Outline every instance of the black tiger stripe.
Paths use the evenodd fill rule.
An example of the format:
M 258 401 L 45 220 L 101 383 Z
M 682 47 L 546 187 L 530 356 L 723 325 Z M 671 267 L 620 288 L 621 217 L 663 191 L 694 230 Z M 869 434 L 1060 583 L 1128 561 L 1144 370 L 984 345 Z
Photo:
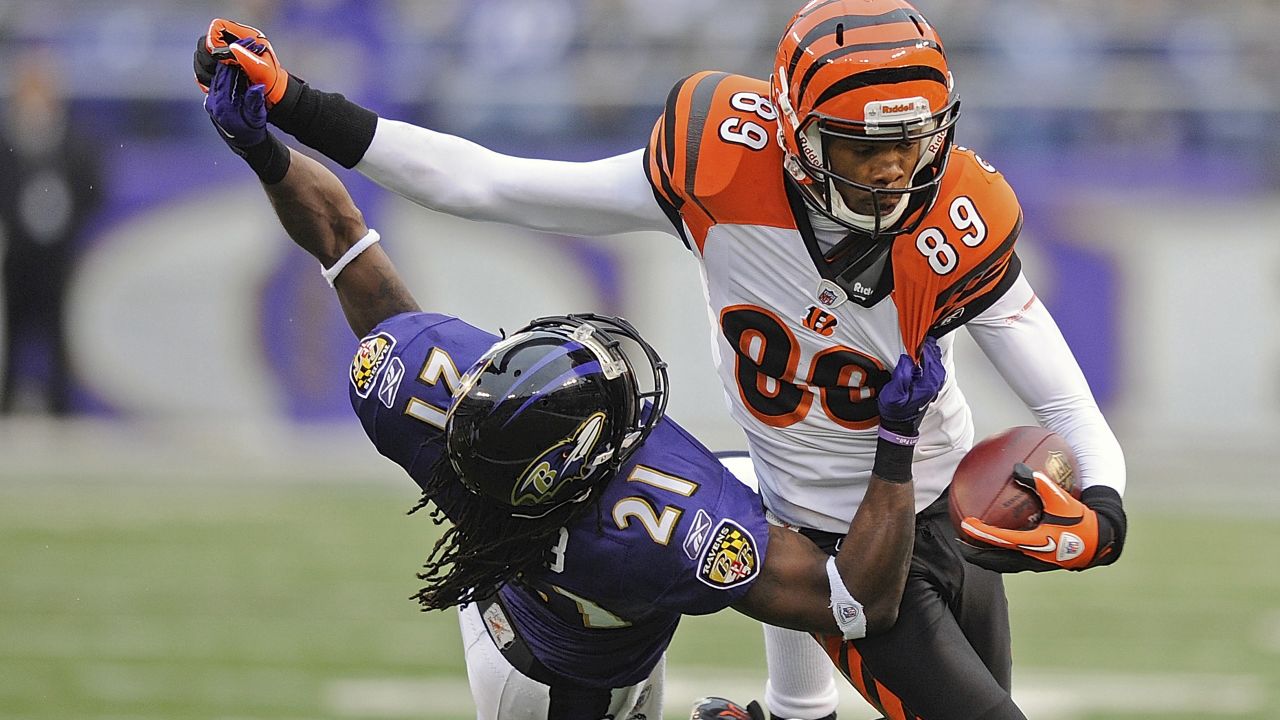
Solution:
M 682 206 L 684 201 L 675 190 L 671 182 L 672 160 L 671 151 L 665 141 L 668 134 L 665 117 L 659 119 L 660 135 L 664 140 L 656 148 L 659 156 L 656 158 L 657 174 L 661 186 L 660 190 L 665 197 L 665 202 L 671 204 L 676 211 Z M 650 168 L 650 163 L 653 158 L 653 148 L 647 146 L 644 159 L 646 169 Z M 658 185 L 653 183 L 653 177 L 650 184 L 654 184 L 655 191 L 659 190 Z
M 727 77 L 726 73 L 719 72 L 706 75 L 693 87 L 686 124 L 685 171 L 685 189 L 689 197 L 694 197 L 693 193 L 700 147 L 707 119 L 715 92 L 721 82 Z
M 929 48 L 943 54 L 943 50 L 939 44 L 930 40 L 911 39 L 899 41 L 861 44 L 845 46 L 820 57 L 811 64 L 798 85 L 799 90 L 797 96 L 803 98 L 809 84 L 817 73 L 827 64 L 839 58 L 853 53 L 895 49 L 899 48 L 920 46 Z
M 940 293 L 935 304 L 935 311 L 942 309 L 946 305 L 951 304 L 953 299 L 962 291 L 983 275 L 997 266 L 1008 261 L 1013 247 L 1020 233 L 1023 222 L 1023 217 L 1020 211 L 1018 218 L 1010 232 L 997 248 L 968 272 Z
M 709 219 L 714 217 L 711 213 L 695 194 L 695 184 L 701 144 L 707 120 L 715 93 L 721 83 L 729 76 L 726 72 L 713 72 L 700 79 L 692 90 L 685 126 L 685 170 L 684 184 L 685 196 L 696 204 Z
M 869 86 L 896 84 L 922 80 L 936 82 L 947 88 L 947 77 L 935 67 L 916 65 L 912 66 L 875 69 L 845 77 L 825 90 L 812 106 L 818 107 L 827 101 L 846 92 Z
M 866 691 L 865 698 L 874 708 L 883 714 L 884 710 L 875 678 L 864 661 L 860 665 L 861 678 Z
M 849 661 L 849 644 L 843 641 L 840 645 L 838 664 L 838 669 L 841 670 L 845 677 L 852 678 Z
M 843 0 L 828 0 L 817 4 L 801 13 L 796 16 L 797 20 L 801 18 L 806 17 L 823 8 L 835 3 L 845 1 Z
M 676 150 L 676 110 L 681 92 L 686 84 L 693 76 L 689 75 L 677 82 L 670 91 L 666 100 L 662 119 L 663 127 L 662 145 L 664 152 L 660 164 L 665 174 L 669 174 L 673 166 Z
M 970 319 L 983 313 L 1004 295 L 1021 274 L 1021 261 L 1016 252 L 1011 255 L 1003 268 L 1001 277 L 987 290 L 968 298 L 958 299 L 954 306 L 964 308 L 964 313 L 957 322 L 931 328 L 928 334 L 934 337 L 940 337 L 962 325 Z
M 874 26 L 887 25 L 904 22 L 912 22 L 912 13 L 906 9 L 900 8 L 878 15 L 873 16 L 857 15 L 847 15 L 834 17 L 818 24 L 803 36 L 797 46 L 789 62 L 787 70 L 788 78 L 793 75 L 800 58 L 808 47 L 819 38 L 836 33 L 836 25 L 842 25 L 845 32 L 855 29 Z
M 673 225 L 686 248 L 692 250 L 692 246 L 685 232 L 684 225 L 679 210 L 683 202 L 670 185 L 668 172 L 663 162 L 659 162 L 659 168 L 657 174 L 661 187 L 656 183 L 653 174 L 647 173 L 648 178 L 656 201 L 668 219 Z M 651 166 L 652 148 L 646 147 L 643 160 L 646 170 Z

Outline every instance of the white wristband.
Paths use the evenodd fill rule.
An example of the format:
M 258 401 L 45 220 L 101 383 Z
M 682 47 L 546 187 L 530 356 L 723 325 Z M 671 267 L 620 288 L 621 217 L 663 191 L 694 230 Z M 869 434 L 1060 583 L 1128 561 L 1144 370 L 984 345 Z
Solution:
M 364 237 L 348 249 L 334 265 L 327 269 L 322 268 L 322 275 L 330 287 L 334 286 L 337 277 L 345 268 L 349 264 L 368 248 L 380 240 L 380 236 L 374 229 L 370 228 Z
M 863 606 L 853 598 L 843 581 L 837 569 L 835 557 L 830 557 L 826 566 L 831 592 L 831 609 L 836 622 L 846 640 L 855 640 L 866 636 L 867 622 Z

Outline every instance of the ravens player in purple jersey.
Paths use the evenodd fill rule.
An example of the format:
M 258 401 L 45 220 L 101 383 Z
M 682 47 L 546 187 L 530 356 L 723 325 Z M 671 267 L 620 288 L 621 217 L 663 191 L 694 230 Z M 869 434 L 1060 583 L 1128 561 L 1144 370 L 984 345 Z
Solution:
M 338 178 L 313 160 L 292 152 L 267 131 L 262 86 L 247 87 L 241 70 L 221 64 L 212 79 L 205 106 L 223 138 L 258 174 L 280 220 L 293 240 L 319 260 L 360 343 L 349 372 L 350 399 L 367 435 L 383 455 L 400 465 L 423 490 L 422 509 L 430 504 L 451 523 L 427 559 L 417 599 L 425 609 L 460 608 L 468 670 L 480 718 L 661 718 L 663 658 L 681 615 L 711 613 L 729 607 L 769 623 L 853 640 L 891 628 L 902 595 L 913 541 L 914 513 L 909 450 L 881 464 L 837 557 L 829 557 L 798 533 L 767 524 L 758 496 L 676 423 L 664 417 L 667 370 L 657 354 L 625 320 L 589 314 L 542 318 L 503 339 L 451 316 L 421 312 Z M 908 436 L 945 379 L 936 346 L 930 345 L 918 364 L 904 355 L 879 400 L 881 415 L 899 419 Z

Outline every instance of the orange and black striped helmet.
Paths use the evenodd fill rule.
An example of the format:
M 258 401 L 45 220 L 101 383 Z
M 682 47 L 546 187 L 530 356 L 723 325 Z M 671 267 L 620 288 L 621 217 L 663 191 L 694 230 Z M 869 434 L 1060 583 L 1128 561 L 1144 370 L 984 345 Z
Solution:
M 787 173 L 810 205 L 829 218 L 845 226 L 877 236 L 891 236 L 913 231 L 935 200 L 951 146 L 960 103 L 937 32 L 915 8 L 902 0 L 810 0 L 793 16 L 780 41 L 771 80 L 771 92 L 778 111 L 779 139 L 784 150 Z M 894 143 L 920 141 L 920 158 L 905 189 L 875 188 L 834 174 L 825 159 L 824 144 L 829 137 Z M 835 182 L 845 183 L 871 195 L 876 211 L 868 217 L 849 210 L 836 190 Z M 889 195 L 905 196 L 890 213 L 879 213 L 882 201 Z

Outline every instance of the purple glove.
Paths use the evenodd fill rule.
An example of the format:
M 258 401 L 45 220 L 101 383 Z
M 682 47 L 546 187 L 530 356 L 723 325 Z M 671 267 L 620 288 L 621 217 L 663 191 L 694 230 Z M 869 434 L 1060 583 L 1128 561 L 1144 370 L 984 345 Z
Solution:
M 267 140 L 267 112 L 262 84 L 249 86 L 247 76 L 237 66 L 217 64 L 203 105 L 224 140 L 235 152 L 243 157 L 247 150 Z
M 291 152 L 267 128 L 267 109 L 262 85 L 249 85 L 247 76 L 238 66 L 218 64 L 211 79 L 208 93 L 205 97 L 204 106 L 219 134 L 232 150 L 247 162 L 264 184 L 273 184 L 282 180 L 287 172 L 291 161 Z
M 888 381 L 881 389 L 877 399 L 881 428 L 898 435 L 912 437 L 918 435 L 919 426 L 927 407 L 940 391 L 945 381 L 946 375 L 941 359 L 941 352 L 935 339 L 929 336 L 922 345 L 921 362 L 918 366 L 909 355 L 902 354 Z

